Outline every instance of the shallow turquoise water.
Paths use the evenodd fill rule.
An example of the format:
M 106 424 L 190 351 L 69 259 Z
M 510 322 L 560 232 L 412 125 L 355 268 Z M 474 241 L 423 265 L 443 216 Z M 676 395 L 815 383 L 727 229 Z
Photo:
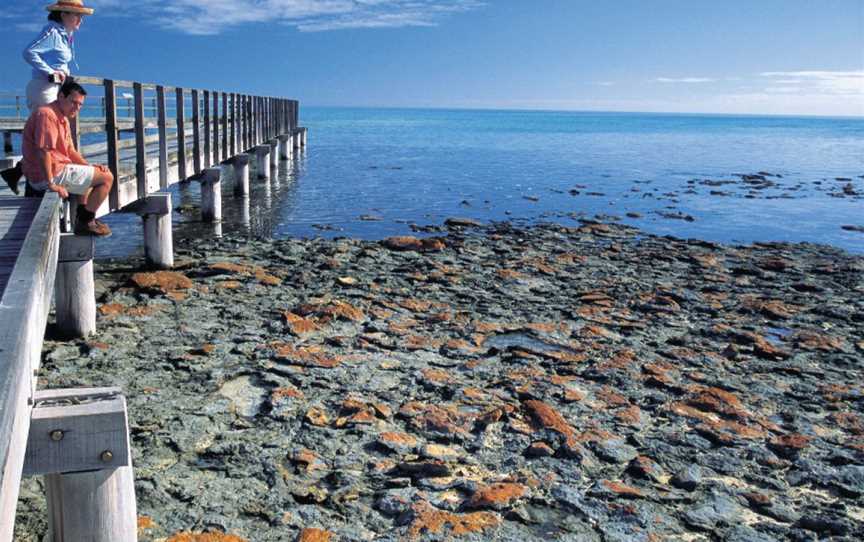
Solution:
M 309 147 L 271 187 L 254 181 L 252 198 L 246 202 L 231 197 L 230 178 L 223 189 L 226 220 L 222 232 L 264 236 L 351 236 L 374 238 L 411 232 L 409 224 L 438 225 L 448 216 L 464 216 L 482 220 L 555 221 L 571 225 L 579 217 L 617 218 L 652 233 L 725 242 L 806 241 L 831 244 L 855 252 L 864 252 L 864 233 L 843 230 L 840 226 L 864 224 L 864 119 L 593 113 L 395 109 L 302 108 L 301 124 L 309 128 Z M 139 228 L 136 220 L 123 216 L 111 219 L 119 234 L 99 247 L 102 255 L 120 255 L 138 250 Z M 198 224 L 196 213 L 175 216 L 178 237 L 206 234 L 211 228 Z M 782 177 L 765 177 L 774 184 L 754 191 L 734 174 L 752 174 L 765 171 Z M 177 198 L 193 205 L 199 196 L 195 184 L 177 189 Z M 844 195 L 843 188 L 850 182 L 857 196 Z

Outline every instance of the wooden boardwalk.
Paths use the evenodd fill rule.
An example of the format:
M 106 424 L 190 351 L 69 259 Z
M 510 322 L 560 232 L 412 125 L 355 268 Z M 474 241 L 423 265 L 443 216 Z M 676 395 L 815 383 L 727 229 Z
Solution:
M 31 225 L 40 204 L 40 200 L 16 196 L 10 192 L 5 191 L 0 194 L 0 299 L 2 299 L 7 283 Z
M 11 542 L 21 476 L 44 475 L 53 539 L 101 542 L 134 542 L 137 538 L 134 486 L 125 402 L 119 389 L 38 390 L 36 385 L 47 318 L 54 298 L 58 334 L 82 338 L 96 330 L 96 308 L 93 279 L 94 242 L 90 237 L 71 235 L 62 217 L 64 205 L 53 192 L 39 200 L 16 196 L 0 181 L 0 542 Z M 150 266 L 165 269 L 173 267 L 170 185 L 193 178 L 201 183 L 202 221 L 221 221 L 221 176 L 225 168 L 233 169 L 235 197 L 248 196 L 250 163 L 255 160 L 255 176 L 268 183 L 272 170 L 288 166 L 306 144 L 306 129 L 298 126 L 299 103 L 295 100 L 86 77 L 76 78 L 96 97 L 102 92 L 101 108 L 72 123 L 73 137 L 80 152 L 95 163 L 106 163 L 117 180 L 99 214 L 121 211 L 137 212 L 143 219 L 145 258 Z M 19 139 L 25 120 L 5 117 L 0 110 L 0 126 L 6 159 L 15 160 L 14 137 Z M 118 116 L 119 99 L 125 99 L 134 119 Z M 117 88 L 130 88 L 134 94 L 118 93 Z M 57 407 L 58 397 L 69 403 Z

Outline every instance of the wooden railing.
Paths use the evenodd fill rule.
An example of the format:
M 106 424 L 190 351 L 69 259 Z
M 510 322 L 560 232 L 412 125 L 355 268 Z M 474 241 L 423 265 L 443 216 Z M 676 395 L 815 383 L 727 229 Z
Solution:
M 213 90 L 189 89 L 145 83 L 79 76 L 75 78 L 89 93 L 84 108 L 72 124 L 73 135 L 80 152 L 90 160 L 107 164 L 116 180 L 105 209 L 100 214 L 121 209 L 129 204 L 176 182 L 198 175 L 204 170 L 280 135 L 291 134 L 298 128 L 299 104 L 296 100 Z M 6 104 L 0 104 L 0 131 L 4 132 L 8 155 L 16 152 L 11 148 L 11 134 L 22 132 L 24 119 L 21 115 L 21 97 L 15 97 L 17 106 L 7 97 Z M 18 117 L 4 116 L 6 110 L 16 110 Z
M 36 391 L 35 381 L 52 293 L 56 298 L 57 329 L 72 336 L 85 336 L 95 330 L 95 301 L 92 267 L 94 247 L 92 238 L 61 233 L 61 201 L 52 193 L 42 200 L 0 301 L 0 542 L 11 542 L 21 475 L 45 475 L 51 517 L 49 521 L 55 540 L 136 541 L 135 501 L 125 402 L 119 389 L 109 388 Z M 72 124 L 73 136 L 80 152 L 95 163 L 107 163 L 116 180 L 100 215 L 123 209 L 140 213 L 144 219 L 145 256 L 150 266 L 165 268 L 173 266 L 171 231 L 171 198 L 165 189 L 175 182 L 197 178 L 202 184 L 202 219 L 219 222 L 221 212 L 220 164 L 229 162 L 234 169 L 235 194 L 249 194 L 249 164 L 255 155 L 257 177 L 269 180 L 271 168 L 291 162 L 294 149 L 305 146 L 306 129 L 298 127 L 299 104 L 296 100 L 87 77 L 75 78 L 87 89 L 89 104 Z M 6 155 L 14 154 L 12 135 L 21 133 L 24 125 L 19 98 L 16 117 L 0 115 Z M 131 109 L 132 117 L 119 115 L 118 96 L 119 89 L 131 89 L 131 97 L 120 95 Z

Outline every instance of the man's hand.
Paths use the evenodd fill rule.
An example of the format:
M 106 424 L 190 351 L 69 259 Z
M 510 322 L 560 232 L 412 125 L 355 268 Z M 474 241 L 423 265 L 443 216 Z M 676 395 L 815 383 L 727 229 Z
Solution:
M 111 172 L 110 171 L 107 165 L 103 165 L 99 164 L 101 165 L 95 165 L 93 166 L 96 170 L 105 173 Z
M 63 186 L 51 183 L 48 188 L 49 190 L 57 193 L 61 199 L 67 199 L 69 196 L 68 191 Z
M 62 84 L 64 83 L 66 78 L 66 74 L 64 72 L 60 71 L 55 71 L 52 77 L 53 77 L 53 81 L 56 83 Z

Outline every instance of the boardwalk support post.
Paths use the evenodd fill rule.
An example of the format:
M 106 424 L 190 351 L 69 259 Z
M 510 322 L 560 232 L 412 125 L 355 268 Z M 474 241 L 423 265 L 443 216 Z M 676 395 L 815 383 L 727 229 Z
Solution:
M 95 290 L 93 270 L 93 260 L 95 253 L 94 238 L 89 236 L 78 236 L 71 234 L 61 234 L 55 285 L 56 315 L 58 329 L 61 335 L 67 337 L 85 337 L 96 331 L 96 313 Z
M 234 187 L 235 194 L 239 196 L 248 196 L 250 191 L 249 170 L 249 165 L 251 158 L 250 154 L 237 154 L 233 159 Z
M 105 542 L 137 540 L 137 515 L 133 472 L 131 461 L 126 403 L 118 388 L 91 388 L 85 389 L 46 390 L 35 393 L 23 475 L 45 475 L 50 531 L 49 539 L 58 542 L 84 541 Z
M 200 177 L 201 189 L 201 206 L 202 220 L 205 222 L 221 222 L 222 216 L 221 191 L 221 168 L 217 167 L 205 169 Z
M 270 151 L 270 156 L 269 154 L 271 168 L 278 168 L 278 164 L 279 158 L 278 154 L 279 148 L 279 140 L 274 138 L 269 141 Z
M 170 193 L 159 193 L 148 195 L 135 210 L 142 218 L 144 227 L 144 247 L 146 263 L 150 267 L 160 269 L 170 269 L 174 266 L 172 224 L 172 203 Z
M 290 134 L 285 134 L 278 136 L 280 158 L 283 160 L 291 160 L 292 156 L 292 143 Z
M 259 145 L 254 148 L 257 159 L 256 165 L 257 173 L 257 178 L 270 180 L 270 164 L 269 157 L 271 150 L 270 144 L 266 145 Z

